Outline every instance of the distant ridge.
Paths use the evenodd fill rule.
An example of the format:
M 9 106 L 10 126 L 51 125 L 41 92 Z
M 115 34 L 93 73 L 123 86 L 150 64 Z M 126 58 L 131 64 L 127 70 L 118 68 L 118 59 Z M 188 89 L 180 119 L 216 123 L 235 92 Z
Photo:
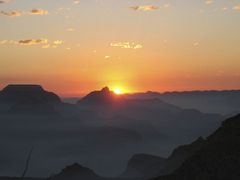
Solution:
M 38 101 L 50 103 L 60 103 L 61 101 L 59 97 L 55 94 L 51 92 L 45 91 L 40 85 L 26 84 L 11 84 L 7 86 L 1 91 L 0 92 L 0 101 L 18 103 L 16 102 L 33 101 Z
M 86 104 L 99 105 L 106 104 L 104 105 L 115 103 L 113 102 L 119 101 L 123 99 L 123 96 L 119 95 L 117 95 L 107 87 L 105 87 L 100 90 L 101 91 L 94 91 L 90 93 L 78 101 L 77 104 L 85 103 Z
M 96 175 L 94 171 L 86 167 L 84 167 L 77 163 L 74 163 L 74 164 L 67 166 L 58 174 L 50 179 L 55 180 L 76 180 L 80 179 L 85 180 L 98 180 L 103 179 Z
M 239 112 L 240 112 L 240 90 L 197 90 L 193 91 L 179 91 L 165 92 L 161 93 L 149 91 L 144 93 L 139 93 L 129 94 L 124 97 L 129 98 L 135 99 L 137 98 L 142 99 L 157 98 L 162 100 L 168 103 L 173 104 L 182 108 L 192 108 L 200 110 L 201 112 L 208 113 L 216 113 L 226 115 L 230 115 L 231 116 Z
M 128 162 L 127 168 L 126 168 L 125 172 L 120 175 L 120 177 L 129 178 L 145 177 L 146 179 L 147 175 L 148 175 L 152 173 L 147 171 L 149 167 L 154 167 L 155 169 L 155 165 L 158 165 L 157 169 L 158 167 L 159 169 L 159 165 L 164 165 L 166 161 L 166 159 L 161 157 L 148 154 L 136 154 L 132 156 Z
M 15 114 L 44 115 L 50 115 L 56 114 L 55 107 L 56 105 L 61 104 L 61 101 L 59 97 L 55 94 L 51 92 L 45 91 L 40 85 L 24 84 L 20 84 L 12 85 L 12 84 L 7 86 L 1 91 L 0 92 L 0 104 L 3 110 L 0 110 L 4 113 L 9 113 L 13 115 Z
M 40 85 L 28 84 L 11 84 L 7 85 L 5 88 L 4 87 L 2 91 L 5 92 L 18 92 L 22 91 L 20 92 L 25 91 L 44 91 L 44 90 Z

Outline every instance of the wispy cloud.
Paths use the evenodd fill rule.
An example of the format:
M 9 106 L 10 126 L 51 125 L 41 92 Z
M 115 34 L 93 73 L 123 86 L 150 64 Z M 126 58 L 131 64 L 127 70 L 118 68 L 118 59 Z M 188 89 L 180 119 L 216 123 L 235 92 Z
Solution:
M 133 6 L 129 8 L 136 11 L 153 11 L 159 9 L 159 7 L 157 6 L 149 5 L 146 5 L 142 6 Z
M 11 17 L 17 17 L 25 15 L 47 15 L 48 13 L 48 11 L 47 10 L 39 9 L 35 8 L 37 9 L 33 9 L 28 12 L 18 11 L 16 10 L 7 12 L 3 11 L 0 12 L 1 15 Z
M 63 43 L 63 41 L 61 40 L 57 40 L 52 43 L 55 45 L 62 45 Z
M 29 46 L 33 46 L 38 45 L 42 48 L 44 49 L 53 48 L 57 48 L 61 46 L 64 42 L 61 40 L 57 40 L 49 41 L 48 39 L 42 38 L 40 39 L 30 39 L 14 40 L 0 40 L 0 45 L 16 45 Z
M 48 11 L 47 10 L 39 9 L 32 9 L 30 12 L 30 14 L 35 15 L 44 15 L 48 14 Z
M 32 45 L 43 44 L 47 44 L 48 42 L 48 40 L 46 39 L 27 39 L 25 40 L 20 40 L 19 39 L 18 44 L 25 45 Z
M 125 49 L 140 49 L 144 47 L 140 44 L 137 44 L 133 42 L 119 42 L 117 43 L 111 43 L 110 46 L 113 47 L 117 47 Z
M 11 11 L 9 12 L 1 11 L 1 15 L 12 17 L 18 17 L 22 15 L 22 12 L 18 11 Z

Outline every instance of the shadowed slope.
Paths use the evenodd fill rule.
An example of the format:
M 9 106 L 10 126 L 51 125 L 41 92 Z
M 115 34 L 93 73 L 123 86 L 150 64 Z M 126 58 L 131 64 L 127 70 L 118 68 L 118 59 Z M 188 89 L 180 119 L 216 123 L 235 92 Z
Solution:
M 200 150 L 195 153 L 194 155 L 184 162 L 182 166 L 169 176 L 161 177 L 154 179 L 157 180 L 187 180 L 191 179 L 198 180 L 240 180 L 240 114 L 223 122 L 221 127 L 218 130 L 208 137 L 206 141 Z

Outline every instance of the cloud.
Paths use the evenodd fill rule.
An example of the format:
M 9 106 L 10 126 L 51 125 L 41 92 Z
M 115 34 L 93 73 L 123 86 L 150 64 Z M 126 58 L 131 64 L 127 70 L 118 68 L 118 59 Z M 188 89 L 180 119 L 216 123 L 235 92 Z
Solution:
M 20 40 L 19 39 L 18 44 L 23 45 L 32 45 L 43 44 L 47 44 L 48 42 L 48 40 L 46 39 L 27 39 L 25 40 Z
M 12 40 L 0 40 L 0 45 L 11 44 L 18 44 L 16 41 Z
M 149 5 L 146 5 L 142 6 L 137 6 L 129 7 L 133 10 L 138 11 L 153 11 L 159 9 L 159 7 L 157 6 Z
M 17 11 L 13 11 L 7 12 L 1 11 L 0 14 L 5 16 L 14 17 L 18 17 L 22 15 L 22 12 Z
M 47 10 L 39 9 L 33 9 L 28 12 L 18 11 L 13 10 L 15 11 L 4 12 L 6 11 L 1 11 L 0 14 L 5 16 L 12 17 L 17 17 L 25 15 L 44 15 L 48 14 L 48 11 Z
M 10 44 L 17 45 L 34 45 L 43 44 L 47 44 L 48 42 L 48 40 L 46 39 L 25 39 L 21 40 L 0 40 L 0 45 L 5 45 L 6 43 L 6 45 Z
M 63 41 L 61 40 L 57 40 L 52 43 L 55 45 L 62 45 L 63 43 Z
M 44 49 L 53 48 L 57 48 L 61 46 L 64 42 L 61 40 L 53 40 L 49 41 L 48 39 L 43 38 L 39 39 L 41 38 L 37 39 L 30 39 L 14 40 L 0 40 L 0 45 L 13 45 L 28 46 L 32 46 L 37 45 L 42 46 L 40 47 Z
M 111 43 L 110 46 L 113 47 L 117 47 L 125 49 L 140 49 L 144 47 L 140 44 L 137 44 L 133 42 L 132 43 L 128 42 L 120 42 L 116 43 Z
M 35 15 L 44 15 L 48 14 L 48 11 L 47 10 L 39 9 L 32 9 L 30 12 L 30 14 Z
M 239 12 L 240 12 L 240 4 L 235 6 L 234 5 L 233 9 Z

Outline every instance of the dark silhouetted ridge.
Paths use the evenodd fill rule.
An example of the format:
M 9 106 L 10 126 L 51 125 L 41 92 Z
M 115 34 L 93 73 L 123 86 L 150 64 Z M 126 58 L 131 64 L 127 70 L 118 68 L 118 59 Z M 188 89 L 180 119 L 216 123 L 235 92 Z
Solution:
M 128 162 L 127 168 L 123 174 L 121 174 L 121 177 L 131 178 L 142 177 L 146 177 L 148 176 L 146 170 L 147 168 L 155 165 L 156 164 L 164 164 L 166 160 L 165 158 L 160 158 L 162 157 L 146 154 L 136 154 L 131 157 L 131 158 Z
M 199 137 L 197 140 L 192 143 L 185 145 L 180 146 L 176 148 L 168 158 L 165 165 L 161 168 L 158 169 L 162 169 L 156 174 L 161 175 L 169 174 L 171 173 L 182 165 L 185 161 L 196 153 L 203 145 L 205 141 L 202 137 Z M 149 168 L 152 170 L 155 168 L 153 167 Z
M 90 169 L 86 167 L 84 167 L 78 164 L 79 163 L 75 163 L 71 165 L 64 168 L 60 173 L 50 179 L 57 180 L 90 180 L 95 180 L 102 179 L 97 175 Z
M 170 175 L 156 178 L 155 180 L 188 180 L 192 179 L 197 180 L 240 180 L 240 114 L 223 122 L 221 127 L 211 135 L 207 139 L 202 147 L 192 156 L 185 161 L 180 168 Z
M 33 101 L 40 101 L 50 103 L 57 103 L 61 102 L 60 98 L 55 94 L 54 93 L 45 91 L 40 85 L 8 85 L 1 91 L 0 96 L 0 101 L 10 102 L 14 102 Z
M 27 85 L 19 84 L 13 84 L 6 86 L 3 90 L 3 92 L 15 92 L 13 93 L 18 92 L 32 92 L 36 91 L 34 92 L 44 91 L 44 89 L 39 85 L 35 85 L 27 84 L 29 85 L 25 84 Z
M 103 87 L 100 91 L 94 91 L 90 93 L 84 97 L 82 99 L 78 101 L 78 104 L 92 104 L 94 105 L 111 104 L 121 100 L 124 98 L 120 95 L 117 95 L 107 87 Z
M 146 178 L 155 177 L 159 175 L 169 174 L 181 166 L 184 162 L 201 148 L 205 141 L 202 137 L 201 137 L 197 139 L 197 140 L 190 144 L 180 146 L 173 151 L 173 152 L 167 159 L 156 156 L 144 154 L 137 154 L 135 155 L 129 160 L 128 165 L 126 171 L 121 175 L 124 177 L 144 177 Z
M 39 85 L 7 85 L 0 93 L 0 103 L 2 103 L 2 105 L 6 107 L 5 111 L 10 113 L 13 114 L 46 114 L 56 114 L 54 106 L 61 103 L 61 101 L 59 97 L 55 94 L 51 92 L 46 91 Z

